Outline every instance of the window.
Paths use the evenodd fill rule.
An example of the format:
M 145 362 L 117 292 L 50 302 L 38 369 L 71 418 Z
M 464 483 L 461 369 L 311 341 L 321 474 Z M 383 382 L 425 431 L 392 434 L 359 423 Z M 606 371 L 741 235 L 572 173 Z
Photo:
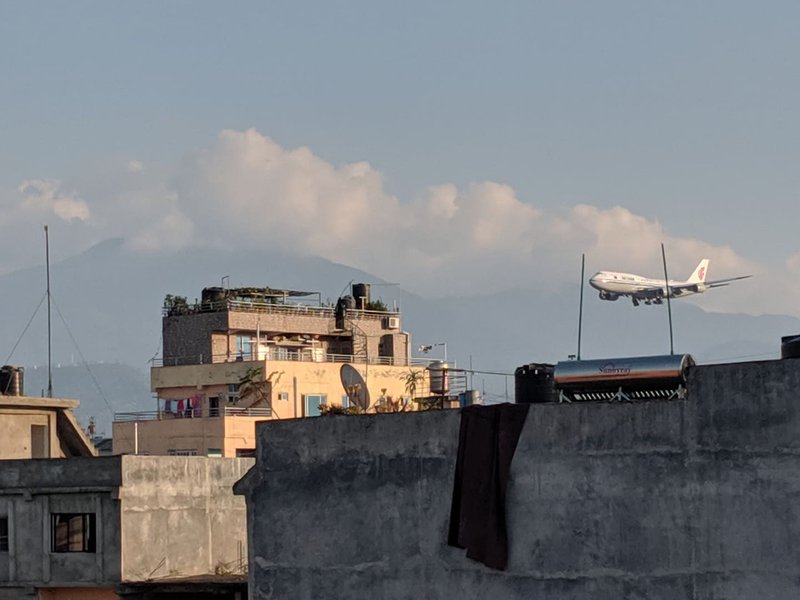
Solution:
M 327 394 L 310 394 L 304 396 L 305 402 L 305 416 L 311 417 L 312 416 L 318 416 L 321 414 L 319 405 L 327 403 Z
M 168 449 L 168 455 L 173 456 L 197 456 L 197 449 Z
M 51 537 L 52 543 L 52 552 L 96 552 L 95 531 L 95 515 L 91 513 L 55 513 L 51 515 L 52 521 Z
M 0 516 L 0 552 L 8 552 L 9 548 L 8 518 L 7 516 Z
M 222 450 L 219 448 L 208 448 L 207 451 L 207 456 L 210 457 L 222 457 Z
M 236 450 L 236 458 L 256 458 L 256 450 L 247 448 L 240 448 Z
M 252 351 L 254 339 L 253 341 L 250 336 L 236 335 L 237 356 L 237 360 L 253 360 Z
M 343 394 L 341 398 L 341 406 L 346 409 L 350 407 L 350 399 L 348 395 L 347 394 Z
M 219 400 L 220 400 L 218 396 L 214 396 L 209 398 L 209 417 L 217 417 L 220 415 L 219 404 Z
M 281 401 L 287 401 L 289 400 L 289 396 L 288 392 L 282 392 L 278 393 L 278 400 Z
M 235 404 L 239 402 L 240 396 L 240 384 L 236 383 L 229 383 L 228 386 L 227 399 L 228 403 Z

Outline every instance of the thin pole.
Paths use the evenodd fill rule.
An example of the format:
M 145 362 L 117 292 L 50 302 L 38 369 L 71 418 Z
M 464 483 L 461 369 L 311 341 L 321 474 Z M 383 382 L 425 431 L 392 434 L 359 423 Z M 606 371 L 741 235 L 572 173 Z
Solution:
M 48 380 L 47 397 L 52 399 L 52 387 L 51 332 L 51 301 L 50 278 L 49 242 L 48 225 L 44 226 L 46 246 L 46 255 L 47 305 L 47 333 L 48 355 Z
M 670 342 L 670 355 L 674 355 L 673 336 L 673 328 L 671 310 L 670 292 L 669 285 L 669 280 L 667 270 L 667 263 L 666 261 L 664 244 L 661 242 L 662 257 L 665 280 L 665 289 L 667 302 L 669 326 Z
M 581 346 L 582 324 L 583 296 L 585 269 L 585 254 L 582 254 L 581 268 L 580 289 L 579 319 L 578 328 L 578 337 L 577 360 L 581 360 Z

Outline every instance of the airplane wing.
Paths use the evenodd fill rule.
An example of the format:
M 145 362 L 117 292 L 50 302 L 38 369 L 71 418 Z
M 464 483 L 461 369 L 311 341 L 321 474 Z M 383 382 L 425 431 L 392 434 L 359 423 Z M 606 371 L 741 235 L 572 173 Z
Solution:
M 752 275 L 744 275 L 746 276 L 741 276 L 705 282 L 680 284 L 670 286 L 670 291 L 676 296 L 677 296 L 684 292 L 688 291 L 696 293 L 710 288 L 726 286 L 730 284 L 731 282 L 752 277 Z
M 640 299 L 650 299 L 663 298 L 665 293 L 663 286 L 654 286 L 650 287 L 644 288 L 621 295 L 629 296 Z
M 746 276 L 741 276 L 730 278 L 711 281 L 705 283 L 706 287 L 719 287 L 729 285 L 731 282 L 748 278 L 752 277 L 752 275 L 744 275 Z

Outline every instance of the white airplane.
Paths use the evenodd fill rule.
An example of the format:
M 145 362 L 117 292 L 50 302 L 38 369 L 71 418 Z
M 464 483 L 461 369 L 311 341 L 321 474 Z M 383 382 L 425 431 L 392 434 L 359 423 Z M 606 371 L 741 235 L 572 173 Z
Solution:
M 709 259 L 702 259 L 690 277 L 685 281 L 669 280 L 665 286 L 665 279 L 655 279 L 627 273 L 604 271 L 599 272 L 592 276 L 589 281 L 590 285 L 599 291 L 599 297 L 603 300 L 615 301 L 621 296 L 627 296 L 631 298 L 634 306 L 638 306 L 641 300 L 647 305 L 654 304 L 662 304 L 664 297 L 675 298 L 704 292 L 710 288 L 725 286 L 734 281 L 752 277 L 748 275 L 712 281 L 706 281 Z

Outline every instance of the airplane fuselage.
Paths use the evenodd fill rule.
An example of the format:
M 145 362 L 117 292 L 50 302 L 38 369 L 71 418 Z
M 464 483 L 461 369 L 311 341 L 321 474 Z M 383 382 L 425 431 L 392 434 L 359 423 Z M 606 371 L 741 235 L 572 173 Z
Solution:
M 664 279 L 654 279 L 628 273 L 602 271 L 591 277 L 589 281 L 590 285 L 599 291 L 618 296 L 624 296 L 635 295 L 644 298 L 648 296 L 655 298 L 666 298 L 667 292 Z M 691 295 L 699 292 L 701 290 L 682 289 L 677 294 L 673 288 L 684 284 L 685 282 L 673 280 L 669 280 L 668 285 L 670 289 L 670 297 Z
M 599 295 L 602 300 L 614 301 L 624 296 L 630 297 L 634 305 L 638 306 L 641 301 L 647 304 L 661 304 L 664 299 L 682 297 L 704 292 L 708 289 L 727 285 L 731 282 L 748 278 L 750 275 L 708 281 L 706 277 L 710 260 L 704 257 L 686 281 L 669 280 L 649 278 L 629 273 L 606 271 L 602 271 L 597 273 L 589 279 L 590 285 L 599 291 Z

